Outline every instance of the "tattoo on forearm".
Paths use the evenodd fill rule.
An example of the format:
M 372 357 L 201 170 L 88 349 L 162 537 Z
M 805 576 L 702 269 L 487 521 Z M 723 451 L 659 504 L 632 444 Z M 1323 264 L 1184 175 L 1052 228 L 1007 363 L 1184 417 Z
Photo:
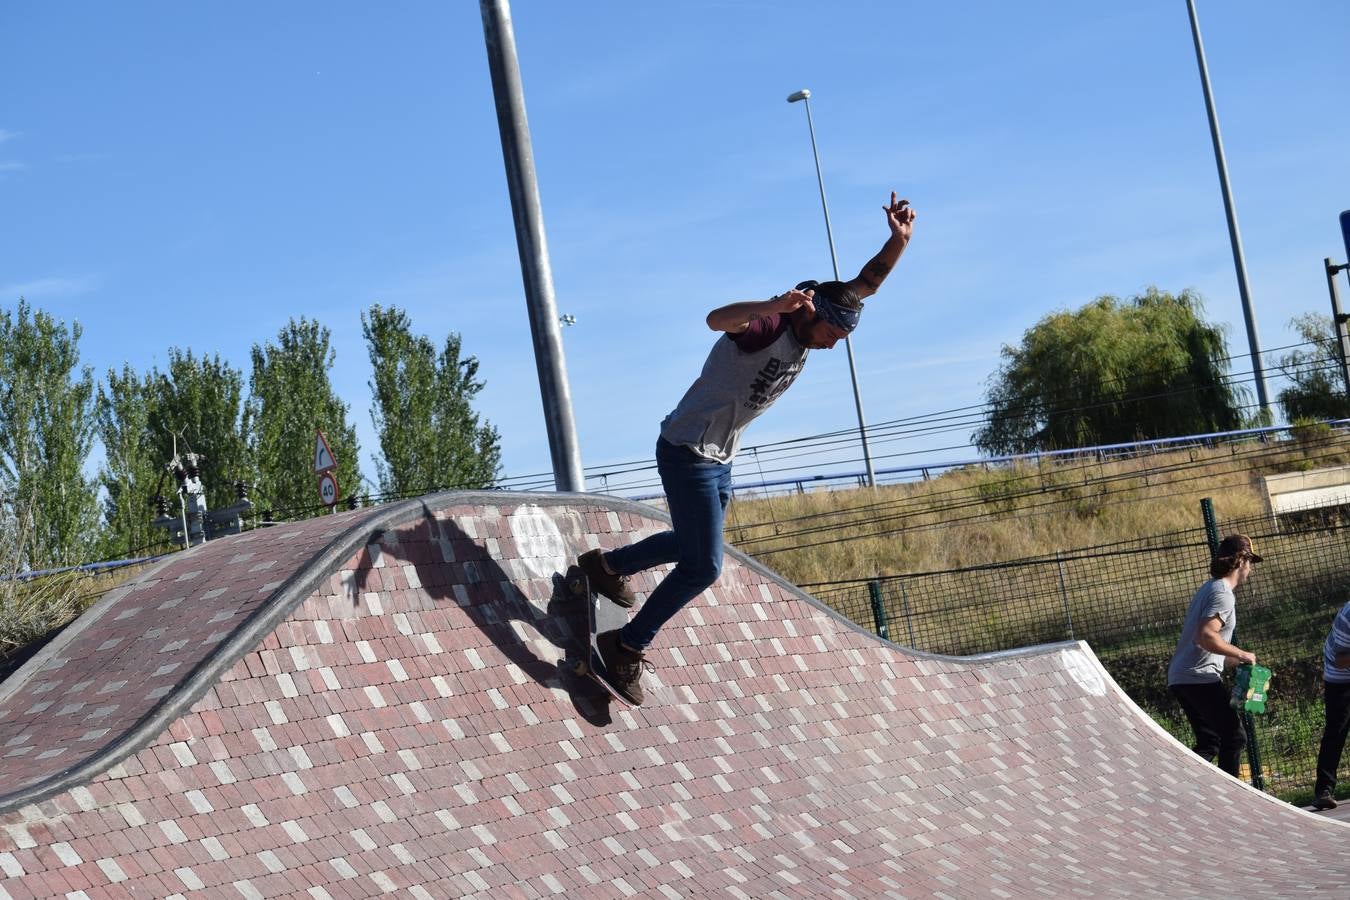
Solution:
M 874 285 L 878 285 L 885 279 L 892 267 L 891 265 L 882 260 L 874 258 L 867 265 L 864 269 L 863 274 L 864 280 Z

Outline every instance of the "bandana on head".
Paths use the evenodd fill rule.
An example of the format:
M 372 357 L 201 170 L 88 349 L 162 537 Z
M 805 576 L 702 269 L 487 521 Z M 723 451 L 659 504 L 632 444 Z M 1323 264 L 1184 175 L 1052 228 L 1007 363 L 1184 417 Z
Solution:
M 817 317 L 830 324 L 841 329 L 847 333 L 851 333 L 859 324 L 861 311 L 840 306 L 824 298 L 816 297 L 813 301 L 816 311 Z
M 860 320 L 861 310 L 843 307 L 817 294 L 812 300 L 818 318 L 849 333 L 856 329 Z M 820 283 L 816 281 L 810 280 L 797 285 L 797 290 L 814 290 Z

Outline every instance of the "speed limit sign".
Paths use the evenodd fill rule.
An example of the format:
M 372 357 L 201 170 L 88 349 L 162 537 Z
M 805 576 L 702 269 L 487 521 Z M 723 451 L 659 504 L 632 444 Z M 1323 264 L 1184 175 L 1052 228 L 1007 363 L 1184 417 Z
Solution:
M 318 487 L 322 502 L 325 506 L 333 507 L 339 499 L 339 491 L 334 471 L 325 471 L 319 476 Z

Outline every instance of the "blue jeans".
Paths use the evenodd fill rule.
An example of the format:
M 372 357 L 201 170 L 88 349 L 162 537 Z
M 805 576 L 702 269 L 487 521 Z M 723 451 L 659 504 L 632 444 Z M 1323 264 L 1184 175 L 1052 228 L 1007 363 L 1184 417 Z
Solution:
M 731 466 L 703 458 L 691 450 L 659 439 L 656 450 L 657 466 L 667 500 L 673 530 L 655 534 L 639 542 L 606 553 L 605 562 L 618 575 L 631 575 L 667 562 L 677 564 L 647 598 L 637 614 L 620 633 L 622 643 L 639 652 L 648 648 L 663 625 L 688 603 L 714 583 L 720 574 L 723 555 L 723 522 L 731 491 Z

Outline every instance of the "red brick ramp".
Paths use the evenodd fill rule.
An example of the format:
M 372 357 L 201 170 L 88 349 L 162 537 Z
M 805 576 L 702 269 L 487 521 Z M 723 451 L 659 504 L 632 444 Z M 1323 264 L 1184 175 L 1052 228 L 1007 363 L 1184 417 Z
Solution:
M 565 600 L 558 573 L 584 548 L 617 545 L 665 526 L 650 508 L 591 495 L 452 494 L 251 532 L 183 552 L 119 587 L 0 687 L 0 898 L 200 895 L 212 897 L 539 897 L 570 892 L 584 897 L 1171 896 L 1281 896 L 1342 892 L 1350 881 L 1350 830 L 1266 797 L 1202 763 L 1148 720 L 1116 687 L 1084 644 L 1069 643 L 970 659 L 921 655 L 878 640 L 733 551 L 720 582 L 665 629 L 641 710 L 610 707 L 596 688 L 558 665 L 580 645 L 580 612 Z

